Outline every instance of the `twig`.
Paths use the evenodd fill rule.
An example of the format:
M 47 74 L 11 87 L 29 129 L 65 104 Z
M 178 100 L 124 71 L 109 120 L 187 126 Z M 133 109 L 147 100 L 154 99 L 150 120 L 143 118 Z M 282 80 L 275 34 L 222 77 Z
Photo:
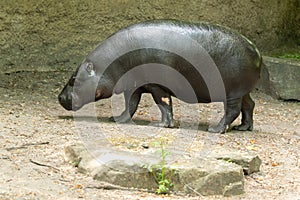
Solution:
M 37 162 L 38 161 L 32 161 L 34 160 L 30 159 L 30 162 L 39 166 L 47 167 L 50 168 L 54 169 L 58 171 L 59 171 L 61 170 L 57 168 L 50 165 L 45 164 Z
M 49 142 L 39 142 L 37 143 L 30 143 L 24 144 L 20 146 L 14 147 L 5 148 L 7 151 L 19 149 L 21 149 L 25 148 L 29 146 L 33 146 L 44 145 L 49 144 Z
M 23 70 L 17 70 L 15 71 L 13 70 L 2 73 L 0 73 L 1 74 L 8 75 L 22 73 L 47 73 L 56 72 L 54 73 L 59 72 L 73 72 L 69 70 L 62 70 L 58 69 L 52 70 L 44 69 L 46 70 L 37 70 L 29 69 L 25 69 Z
M 255 179 L 254 177 L 250 176 L 248 177 L 253 180 L 257 183 L 261 185 L 263 185 L 260 181 Z

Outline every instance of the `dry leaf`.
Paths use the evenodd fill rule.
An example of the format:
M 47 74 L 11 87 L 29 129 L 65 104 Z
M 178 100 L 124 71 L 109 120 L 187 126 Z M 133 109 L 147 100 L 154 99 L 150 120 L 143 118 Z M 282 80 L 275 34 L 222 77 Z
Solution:
M 82 189 L 83 188 L 82 185 L 78 184 L 74 187 L 77 189 Z

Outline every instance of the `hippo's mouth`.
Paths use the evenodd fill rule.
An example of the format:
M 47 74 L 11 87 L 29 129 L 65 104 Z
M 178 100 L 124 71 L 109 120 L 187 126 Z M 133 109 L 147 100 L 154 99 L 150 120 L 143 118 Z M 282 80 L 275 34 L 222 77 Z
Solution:
M 81 101 L 79 101 L 79 97 L 75 94 L 72 92 L 71 94 L 72 100 L 72 104 L 71 102 L 72 108 L 73 109 L 71 110 L 76 111 L 83 107 L 84 103 L 83 105 Z
M 72 110 L 73 111 L 77 111 L 83 107 L 80 105 L 74 105 L 73 103 L 71 111 Z
M 58 98 L 60 105 L 64 108 L 69 111 L 76 111 L 80 109 L 83 105 L 80 102 L 78 96 L 73 94 L 72 92 L 70 95 L 60 94 Z
M 74 107 L 72 104 L 73 103 L 62 102 L 64 101 L 59 101 L 60 105 L 65 109 L 69 111 L 75 111 L 79 109 L 79 108 Z
M 61 102 L 60 103 L 64 109 L 68 110 L 69 111 L 76 111 L 82 108 L 82 105 L 77 104 L 73 103 L 69 103 Z

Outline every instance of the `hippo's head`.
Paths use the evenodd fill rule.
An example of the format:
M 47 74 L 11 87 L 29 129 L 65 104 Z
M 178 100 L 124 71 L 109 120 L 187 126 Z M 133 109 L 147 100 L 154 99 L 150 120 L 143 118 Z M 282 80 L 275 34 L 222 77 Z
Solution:
M 58 97 L 59 103 L 67 110 L 71 110 L 75 111 L 79 109 L 86 104 L 92 102 L 97 101 L 97 100 L 111 96 L 111 92 L 107 92 L 107 88 L 108 81 L 105 81 L 104 76 L 97 75 L 96 68 L 93 63 L 88 61 L 84 61 L 77 69 L 75 73 L 71 77 L 61 92 Z M 101 77 L 101 82 L 100 80 Z

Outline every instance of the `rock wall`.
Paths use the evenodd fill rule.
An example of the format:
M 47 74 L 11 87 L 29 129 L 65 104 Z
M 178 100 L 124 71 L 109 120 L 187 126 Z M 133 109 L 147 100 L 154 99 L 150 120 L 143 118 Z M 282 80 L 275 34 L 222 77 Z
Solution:
M 148 19 L 171 18 L 190 21 L 209 21 L 219 23 L 234 28 L 255 42 L 259 48 L 265 51 L 278 47 L 289 40 L 293 43 L 299 42 L 300 31 L 299 0 L 271 0 L 267 1 L 257 0 L 246 1 L 234 0 L 198 0 L 184 1 L 156 0 L 149 1 L 143 0 L 89 0 L 85 1 L 75 0 L 62 1 L 58 0 L 42 0 L 38 1 L 32 0 L 1 0 L 0 5 L 0 71 L 12 70 L 16 68 L 27 68 L 48 67 L 65 70 L 76 67 L 90 50 L 112 33 L 119 29 L 132 23 Z
M 257 88 L 265 93 L 270 95 L 277 99 L 286 100 L 291 100 L 300 101 L 300 95 L 299 91 L 300 85 L 300 61 L 289 60 L 269 57 L 265 57 L 263 58 L 265 65 L 262 66 L 261 78 L 257 85 Z

